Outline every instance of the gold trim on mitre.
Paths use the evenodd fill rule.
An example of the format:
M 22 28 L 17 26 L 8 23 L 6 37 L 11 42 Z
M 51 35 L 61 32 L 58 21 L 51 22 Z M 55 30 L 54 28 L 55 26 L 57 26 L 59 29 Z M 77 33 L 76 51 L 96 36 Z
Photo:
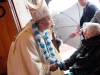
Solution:
M 44 0 L 42 0 L 36 5 L 32 2 L 31 4 L 28 0 L 27 3 L 27 8 L 32 11 L 33 10 L 37 10 L 41 8 L 44 4 Z
M 27 2 L 27 6 L 29 10 L 33 20 L 36 21 L 40 20 L 48 16 L 50 16 L 50 12 L 46 4 L 45 0 L 41 0 L 37 5 L 33 4 L 33 2 Z M 30 1 L 31 1 L 32 0 L 30 0 Z

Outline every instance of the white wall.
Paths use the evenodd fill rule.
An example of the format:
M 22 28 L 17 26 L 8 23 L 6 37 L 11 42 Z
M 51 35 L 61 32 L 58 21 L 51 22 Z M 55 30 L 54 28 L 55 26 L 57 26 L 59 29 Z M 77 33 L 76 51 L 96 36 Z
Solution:
M 26 7 L 26 2 L 25 4 L 26 0 L 13 0 L 17 14 L 22 28 L 25 27 L 26 23 L 31 19 L 31 16 L 27 8 Z

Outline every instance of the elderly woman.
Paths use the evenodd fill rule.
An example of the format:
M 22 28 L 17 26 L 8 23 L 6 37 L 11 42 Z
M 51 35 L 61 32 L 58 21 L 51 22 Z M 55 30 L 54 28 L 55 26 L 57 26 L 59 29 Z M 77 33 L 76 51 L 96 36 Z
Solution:
M 82 40 L 82 44 L 80 48 L 71 55 L 71 57 L 63 62 L 62 61 L 63 67 L 62 65 L 61 70 L 69 70 L 70 68 L 70 73 L 66 75 L 100 75 L 100 25 L 97 23 L 91 23 L 87 22 L 89 23 L 84 23 L 83 26 L 83 31 L 85 38 L 86 39 Z

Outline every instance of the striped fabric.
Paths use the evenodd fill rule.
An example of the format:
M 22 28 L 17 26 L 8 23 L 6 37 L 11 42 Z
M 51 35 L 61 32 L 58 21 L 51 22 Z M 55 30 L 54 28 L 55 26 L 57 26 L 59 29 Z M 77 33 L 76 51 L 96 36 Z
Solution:
M 91 22 L 98 23 L 100 24 L 100 10 L 98 11 L 97 11 L 91 21 Z

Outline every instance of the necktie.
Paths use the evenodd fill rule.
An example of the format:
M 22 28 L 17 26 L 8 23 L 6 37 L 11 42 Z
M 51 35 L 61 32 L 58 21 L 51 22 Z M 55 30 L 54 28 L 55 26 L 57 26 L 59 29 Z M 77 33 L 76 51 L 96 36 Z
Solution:
M 87 13 L 86 12 L 86 6 L 83 10 L 83 14 Z

